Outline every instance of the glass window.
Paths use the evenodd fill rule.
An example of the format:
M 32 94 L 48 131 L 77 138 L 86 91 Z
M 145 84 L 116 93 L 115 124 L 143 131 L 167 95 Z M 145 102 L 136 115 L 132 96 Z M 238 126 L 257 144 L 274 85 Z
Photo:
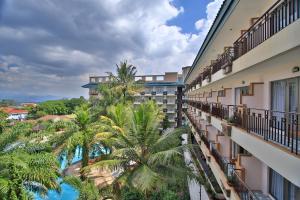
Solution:
M 270 167 L 269 174 L 269 191 L 273 198 L 274 198 L 277 200 L 296 200 L 300 199 L 300 188 L 296 186 L 282 176 L 278 173 L 272 169 Z

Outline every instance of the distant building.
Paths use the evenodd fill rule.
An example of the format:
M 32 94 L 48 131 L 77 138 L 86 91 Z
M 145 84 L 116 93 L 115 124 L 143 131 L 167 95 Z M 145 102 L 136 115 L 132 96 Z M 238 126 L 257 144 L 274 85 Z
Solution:
M 45 116 L 38 118 L 37 121 L 47 121 L 51 120 L 55 122 L 62 120 L 63 120 L 67 121 L 72 119 L 75 118 L 71 115 L 45 115 Z
M 24 107 L 35 107 L 38 105 L 35 103 L 30 103 L 26 102 L 28 103 L 21 103 L 21 106 Z
M 26 110 L 19 109 L 12 107 L 6 107 L 1 109 L 3 110 L 3 111 L 8 114 L 8 118 L 6 119 L 13 120 L 18 120 L 22 121 L 26 119 L 28 114 L 28 111 Z
M 182 109 L 183 87 L 184 87 L 182 75 L 175 72 L 167 72 L 163 75 L 145 75 L 135 76 L 135 81 L 143 82 L 144 86 L 144 90 L 135 95 L 134 105 L 138 105 L 147 100 L 153 100 L 157 102 L 157 104 L 162 106 L 163 110 L 166 114 L 171 127 L 181 126 L 182 122 Z M 110 81 L 110 78 L 107 76 L 90 76 L 89 83 L 81 87 L 88 88 L 90 97 L 99 97 L 99 94 L 97 90 L 97 86 L 102 83 L 106 83 Z

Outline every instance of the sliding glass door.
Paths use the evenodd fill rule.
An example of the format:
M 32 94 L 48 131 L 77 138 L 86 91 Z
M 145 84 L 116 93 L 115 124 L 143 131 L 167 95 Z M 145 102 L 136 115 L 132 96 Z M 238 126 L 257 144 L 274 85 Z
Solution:
M 286 112 L 298 112 L 299 104 L 299 89 L 300 89 L 299 85 L 300 83 L 299 78 L 294 78 L 290 79 L 277 81 L 272 82 L 272 92 L 271 101 L 272 109 L 273 111 Z

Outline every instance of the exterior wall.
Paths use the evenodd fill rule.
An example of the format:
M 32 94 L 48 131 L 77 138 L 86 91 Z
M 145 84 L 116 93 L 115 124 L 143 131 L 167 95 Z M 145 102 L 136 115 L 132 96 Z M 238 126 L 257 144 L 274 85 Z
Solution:
M 229 137 L 227 136 L 218 136 L 218 142 L 220 143 L 220 147 L 219 151 L 222 156 L 226 158 L 230 158 L 230 153 L 231 155 L 230 150 L 231 152 L 230 144 L 231 142 Z
M 253 190 L 263 191 L 265 193 L 269 193 L 266 190 L 268 183 L 268 173 L 264 173 L 265 171 L 265 167 L 267 170 L 267 166 L 262 162 L 253 156 L 241 156 L 241 164 L 245 169 L 245 183 Z
M 165 75 L 165 81 L 168 82 L 176 82 L 178 79 L 178 73 L 176 72 L 166 72 Z
M 26 119 L 27 115 L 28 114 L 10 114 L 7 119 L 14 120 L 22 120 Z
M 264 161 L 265 164 L 269 166 L 294 184 L 300 187 L 300 170 L 299 172 L 300 161 L 299 157 L 290 154 L 287 150 L 274 146 L 274 145 L 252 135 L 251 135 L 240 129 L 232 126 L 232 140 L 241 146 L 249 152 L 254 156 L 260 160 Z
M 248 106 L 246 107 L 262 109 L 264 108 L 264 101 L 265 89 L 263 84 L 253 84 L 253 94 L 251 95 L 242 96 L 241 98 L 242 104 L 246 104 Z
M 246 113 L 253 111 L 262 114 L 257 116 L 272 116 L 271 111 L 265 112 L 264 109 L 271 110 L 271 82 L 296 77 L 300 77 L 300 71 L 293 71 L 294 67 L 300 67 L 300 40 L 299 38 L 300 24 L 299 14 L 295 21 L 273 35 L 253 48 L 237 58 L 226 55 L 223 57 L 217 55 L 224 51 L 224 47 L 233 46 L 234 41 L 251 26 L 251 21 L 255 21 L 260 17 L 268 15 L 263 15 L 276 1 L 244 1 L 225 1 L 222 8 L 229 14 L 223 14 L 221 9 L 211 31 L 200 50 L 193 64 L 193 68 L 187 77 L 185 81 L 189 86 L 186 94 L 189 98 L 188 107 L 198 106 L 196 107 L 206 106 L 200 102 L 207 102 L 209 103 L 218 102 L 225 105 L 233 105 L 238 104 L 244 107 L 232 107 L 232 110 L 226 110 L 232 116 L 233 112 L 237 110 Z M 244 152 L 243 148 L 253 156 L 241 155 L 236 162 L 233 158 L 230 162 L 235 162 L 236 167 L 242 167 L 240 173 L 245 179 L 245 185 L 252 190 L 262 191 L 264 194 L 268 194 L 269 185 L 268 180 L 269 173 L 267 168 L 271 168 L 288 180 L 300 188 L 300 157 L 290 150 L 290 146 L 271 139 L 264 132 L 270 133 L 267 129 L 261 128 L 265 136 L 265 140 L 258 134 L 259 125 L 249 125 L 255 128 L 249 131 L 249 126 L 246 128 L 243 115 L 236 114 L 236 118 L 241 120 L 237 122 L 233 118 L 225 122 L 224 120 L 228 117 L 223 115 L 223 111 L 219 105 L 211 104 L 211 114 L 202 112 L 201 117 L 204 120 L 199 123 L 206 125 L 207 115 L 215 115 L 219 118 L 211 116 L 211 127 L 206 127 L 209 133 L 201 145 L 209 140 L 215 140 L 216 130 L 228 132 L 226 126 L 231 126 L 231 130 L 230 134 L 223 136 L 217 136 L 218 148 L 219 154 L 225 157 L 231 157 L 231 145 L 232 141 L 240 146 L 239 151 Z M 214 67 L 212 73 L 219 70 L 211 76 L 211 81 L 206 80 L 198 81 L 198 78 L 207 66 Z M 250 94 L 238 96 L 235 94 L 236 88 L 250 86 Z M 225 97 L 209 97 L 207 94 L 212 91 L 218 91 L 223 90 L 227 88 Z M 223 179 L 222 175 L 213 167 L 213 172 L 217 179 Z M 218 62 L 213 62 L 219 65 L 211 65 L 211 62 L 217 58 L 225 59 Z M 232 71 L 228 70 L 220 70 L 223 66 L 232 67 Z M 203 144 L 203 151 L 207 156 L 209 152 Z M 213 152 L 217 159 L 224 164 L 216 153 Z M 231 6 L 225 7 L 227 2 L 232 2 Z M 222 23 L 218 24 L 218 17 L 221 17 Z M 226 59 L 233 59 L 224 65 Z M 234 51 L 238 49 L 227 48 Z M 286 131 L 281 132 L 281 137 Z M 248 110 L 243 108 L 254 108 Z M 295 137 L 292 141 L 294 145 Z M 272 134 L 272 138 L 274 129 L 273 127 Z M 249 33 L 248 37 L 252 37 Z

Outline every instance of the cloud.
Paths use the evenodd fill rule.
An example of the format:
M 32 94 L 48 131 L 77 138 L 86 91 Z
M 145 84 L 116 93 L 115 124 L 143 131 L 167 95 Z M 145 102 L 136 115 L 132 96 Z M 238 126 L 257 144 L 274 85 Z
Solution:
M 195 22 L 195 27 L 196 29 L 201 31 L 205 33 L 207 33 L 209 30 L 223 2 L 223 0 L 214 0 L 207 5 L 206 10 L 206 18 L 204 18 L 200 19 Z
M 125 59 L 137 66 L 139 74 L 152 73 L 163 73 L 167 71 L 179 71 L 181 67 L 191 64 L 222 2 L 221 0 L 215 0 L 207 5 L 207 18 L 196 21 L 197 34 L 184 34 L 179 26 L 167 26 L 167 21 L 176 17 L 180 14 L 184 14 L 184 8 L 174 6 L 171 0 L 100 0 L 78 0 L 74 1 L 64 0 L 46 0 L 38 4 L 36 0 L 8 0 L 0 2 L 0 41 L 1 45 L 0 52 L 0 92 L 17 91 L 21 94 L 44 95 L 51 95 L 67 97 L 83 95 L 87 95 L 87 91 L 79 87 L 88 81 L 89 74 L 102 74 L 107 71 L 114 71 L 116 63 Z
M 206 19 L 201 19 L 197 21 L 196 20 L 195 27 L 197 30 L 201 30 L 204 26 L 206 21 L 204 20 Z

